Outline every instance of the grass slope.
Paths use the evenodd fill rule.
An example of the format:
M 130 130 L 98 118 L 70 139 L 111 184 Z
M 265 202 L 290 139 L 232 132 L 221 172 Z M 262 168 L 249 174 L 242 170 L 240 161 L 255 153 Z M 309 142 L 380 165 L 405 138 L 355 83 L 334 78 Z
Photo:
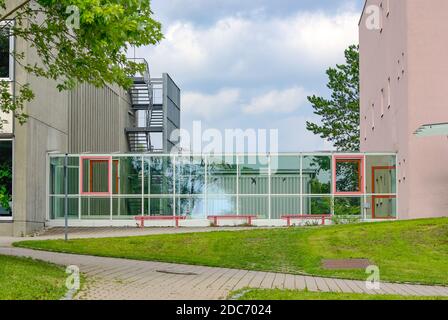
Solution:
M 309 274 L 358 279 L 366 279 L 365 270 L 325 270 L 321 268 L 321 259 L 367 258 L 380 267 L 382 280 L 448 285 L 448 218 L 371 223 L 323 227 L 268 229 L 257 229 L 246 231 L 179 234 L 100 239 L 82 239 L 66 242 L 58 240 L 18 242 L 15 246 L 44 250 L 144 260 L 149 260 L 234 268 L 302 274 Z
M 247 289 L 233 292 L 228 296 L 231 298 L 237 298 L 237 300 L 447 300 L 448 298 L 444 297 L 416 297 L 393 295 L 375 295 L 351 293 L 336 293 L 316 292 L 293 290 L 267 289 Z
M 61 267 L 43 262 L 30 259 L 5 256 L 0 255 L 0 300 L 49 300 L 60 299 L 66 292 L 65 281 L 66 277 L 65 270 Z

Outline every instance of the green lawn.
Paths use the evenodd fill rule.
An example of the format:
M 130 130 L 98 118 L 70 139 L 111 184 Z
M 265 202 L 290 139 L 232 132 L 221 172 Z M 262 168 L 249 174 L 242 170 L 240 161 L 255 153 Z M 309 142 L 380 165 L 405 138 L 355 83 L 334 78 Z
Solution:
M 448 300 L 446 297 L 414 297 L 394 295 L 375 295 L 351 293 L 336 293 L 316 292 L 293 290 L 267 289 L 244 289 L 230 293 L 229 297 L 238 300 Z
M 145 260 L 149 260 L 256 270 L 362 279 L 367 278 L 363 270 L 325 270 L 321 268 L 321 259 L 367 258 L 380 267 L 382 280 L 405 282 L 413 282 L 448 285 L 448 218 L 407 221 L 399 221 L 323 227 L 270 229 L 257 229 L 245 231 L 158 235 L 120 238 L 72 240 L 66 243 L 60 240 L 18 242 L 15 246 L 54 251 Z
M 60 299 L 66 292 L 65 281 L 66 277 L 65 270 L 61 267 L 43 262 L 30 259 L 5 256 L 0 255 L 0 300 L 49 300 Z

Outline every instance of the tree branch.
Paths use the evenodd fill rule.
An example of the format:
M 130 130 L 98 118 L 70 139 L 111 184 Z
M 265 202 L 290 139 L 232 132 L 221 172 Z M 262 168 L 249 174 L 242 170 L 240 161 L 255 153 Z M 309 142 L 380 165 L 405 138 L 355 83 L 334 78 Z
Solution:
M 5 21 L 7 18 L 19 10 L 24 7 L 29 3 L 32 1 L 30 0 L 25 0 L 24 2 L 13 9 L 1 18 L 0 21 L 1 22 Z

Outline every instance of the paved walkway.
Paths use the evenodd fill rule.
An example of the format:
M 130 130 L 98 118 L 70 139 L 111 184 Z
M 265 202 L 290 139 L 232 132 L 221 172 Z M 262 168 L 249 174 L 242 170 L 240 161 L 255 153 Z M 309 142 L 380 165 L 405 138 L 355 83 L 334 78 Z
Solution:
M 226 299 L 230 291 L 247 287 L 256 288 L 307 289 L 311 291 L 409 295 L 430 296 L 448 296 L 448 287 L 381 283 L 381 290 L 367 290 L 363 281 L 344 280 L 327 278 L 221 268 L 141 261 L 47 252 L 11 247 L 13 241 L 30 240 L 59 239 L 64 237 L 63 228 L 53 228 L 36 237 L 20 238 L 12 238 L 0 237 L 0 254 L 29 257 L 46 261 L 65 266 L 72 265 L 77 265 L 88 278 L 87 284 L 75 298 L 80 299 L 165 299 L 184 299 L 188 300 L 207 299 Z M 69 235 L 70 239 L 81 238 L 94 238 L 179 233 L 202 232 L 251 229 L 251 228 L 155 228 L 70 228 Z
M 391 294 L 421 296 L 448 296 L 448 287 L 381 283 L 381 290 L 367 290 L 363 281 L 344 280 L 266 272 L 262 272 L 188 265 L 140 261 L 46 252 L 19 248 L 1 247 L 0 254 L 30 257 L 62 265 L 77 265 L 89 280 L 86 287 L 75 297 L 79 299 L 90 299 L 94 300 L 111 299 L 161 299 L 165 300 L 174 299 L 194 300 L 199 299 L 225 299 L 230 291 L 247 287 L 258 288 L 307 289 L 311 291 L 360 293 L 377 294 Z

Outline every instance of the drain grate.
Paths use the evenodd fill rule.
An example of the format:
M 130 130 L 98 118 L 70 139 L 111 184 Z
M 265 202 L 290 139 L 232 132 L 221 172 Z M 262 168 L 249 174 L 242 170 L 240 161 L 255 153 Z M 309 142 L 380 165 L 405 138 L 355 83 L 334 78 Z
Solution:
M 322 261 L 322 266 L 324 269 L 335 270 L 340 269 L 338 270 L 353 269 L 364 269 L 373 264 L 367 259 L 341 259 L 333 260 L 329 259 L 325 259 L 323 260 Z
M 189 275 L 193 276 L 195 275 L 199 275 L 199 274 L 191 272 L 172 271 L 166 270 L 156 270 L 156 272 L 160 273 L 176 275 Z

